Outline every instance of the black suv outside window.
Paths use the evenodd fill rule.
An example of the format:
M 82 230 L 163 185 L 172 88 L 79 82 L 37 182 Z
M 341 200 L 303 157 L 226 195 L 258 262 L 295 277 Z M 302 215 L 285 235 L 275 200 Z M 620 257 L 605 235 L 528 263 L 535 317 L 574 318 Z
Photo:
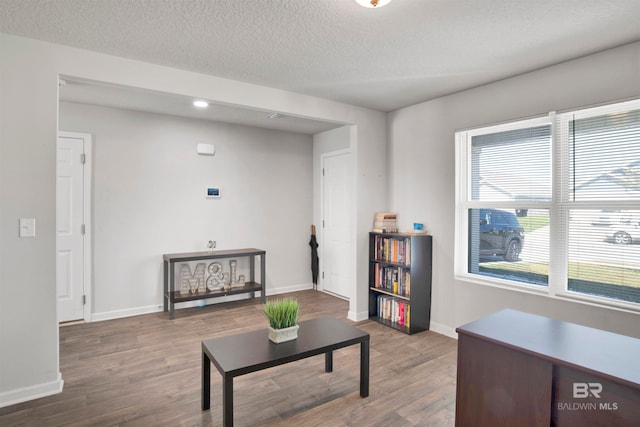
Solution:
M 479 241 L 479 257 L 501 257 L 506 261 L 514 262 L 518 260 L 524 244 L 524 229 L 520 224 L 515 214 L 511 212 L 497 209 L 479 209 L 479 239 L 474 238 L 473 233 L 473 227 L 470 234 L 472 242 Z M 469 211 L 472 219 L 475 210 L 473 209 Z M 476 249 L 470 247 L 470 251 Z

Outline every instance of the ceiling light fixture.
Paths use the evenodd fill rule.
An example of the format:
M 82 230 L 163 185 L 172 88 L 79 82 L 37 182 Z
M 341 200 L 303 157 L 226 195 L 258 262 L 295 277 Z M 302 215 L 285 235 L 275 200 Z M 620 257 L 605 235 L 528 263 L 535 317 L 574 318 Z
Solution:
M 364 7 L 371 8 L 383 7 L 384 6 L 391 2 L 391 0 L 355 0 L 357 3 Z
M 193 105 L 198 108 L 207 108 L 209 105 L 210 104 L 206 101 L 201 100 L 197 100 L 193 102 Z

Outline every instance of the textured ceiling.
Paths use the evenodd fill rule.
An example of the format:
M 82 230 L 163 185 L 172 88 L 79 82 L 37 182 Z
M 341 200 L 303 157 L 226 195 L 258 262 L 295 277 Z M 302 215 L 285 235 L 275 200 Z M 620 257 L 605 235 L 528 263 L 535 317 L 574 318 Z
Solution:
M 389 111 L 634 41 L 640 40 L 640 0 L 396 0 L 380 9 L 365 9 L 348 0 L 0 0 L 0 32 L 13 34 L 237 80 L 299 92 L 383 111 Z

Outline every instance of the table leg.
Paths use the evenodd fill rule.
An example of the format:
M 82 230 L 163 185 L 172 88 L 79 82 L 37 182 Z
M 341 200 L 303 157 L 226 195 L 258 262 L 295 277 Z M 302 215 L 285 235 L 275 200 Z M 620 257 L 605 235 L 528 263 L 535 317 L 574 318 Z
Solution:
M 210 378 L 211 364 L 210 360 L 204 351 L 202 353 L 202 375 L 201 382 L 202 380 L 201 389 L 201 404 L 202 410 L 208 410 L 210 407 Z
M 360 393 L 361 397 L 368 397 L 369 393 L 369 336 L 366 340 L 361 342 L 360 373 Z
M 175 291 L 175 263 L 171 262 L 170 264 L 169 283 L 169 294 L 171 294 L 171 292 Z M 174 318 L 174 302 L 169 299 L 169 316 L 172 321 Z
M 325 353 L 325 371 L 328 372 L 332 372 L 333 370 L 333 351 L 329 351 Z
M 233 427 L 233 376 L 223 374 L 223 425 L 226 427 Z
M 255 283 L 255 256 L 251 255 L 250 258 L 249 262 L 250 266 L 250 280 L 249 280 L 252 284 L 252 286 L 254 281 Z M 251 299 L 255 298 L 255 292 L 250 292 L 250 297 Z
M 266 303 L 266 266 L 265 268 L 266 262 L 266 253 L 261 254 L 261 282 L 262 286 L 261 299 L 261 303 L 264 304 Z
M 163 291 L 164 289 L 163 298 L 164 303 L 163 306 L 163 311 L 166 312 L 168 311 L 168 307 L 169 291 L 168 282 L 169 272 L 168 261 L 164 260 L 166 261 L 163 261 Z

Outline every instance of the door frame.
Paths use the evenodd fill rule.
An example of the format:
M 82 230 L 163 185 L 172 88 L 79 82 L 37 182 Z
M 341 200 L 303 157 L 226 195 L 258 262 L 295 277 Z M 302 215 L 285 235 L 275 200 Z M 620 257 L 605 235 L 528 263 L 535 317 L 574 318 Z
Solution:
M 326 158 L 340 156 L 344 155 L 348 156 L 348 164 L 351 165 L 351 160 L 352 150 L 348 148 L 322 153 L 320 156 L 320 218 L 324 222 L 324 209 L 325 189 L 324 176 L 323 172 Z M 321 224 L 320 240 L 321 246 L 319 265 L 319 279 L 321 286 L 321 290 L 334 296 L 350 301 L 352 297 L 345 297 L 334 293 L 330 291 L 325 290 L 324 264 L 326 245 L 321 243 L 326 242 L 325 235 L 325 227 Z M 349 232 L 347 233 L 349 237 L 350 247 L 353 245 L 353 225 L 351 220 L 353 211 L 353 206 L 351 200 L 350 196 L 347 205 L 348 210 L 347 215 L 349 227 Z M 348 195 L 351 196 L 352 180 L 347 178 Z M 354 292 L 353 288 L 351 291 Z
M 58 131 L 56 141 L 60 137 L 79 139 L 83 140 L 85 159 L 83 170 L 83 223 L 85 226 L 85 232 L 83 240 L 83 293 L 85 296 L 85 302 L 83 306 L 83 319 L 86 323 L 91 321 L 92 305 L 92 291 L 93 287 L 92 278 L 92 218 L 93 218 L 91 206 L 92 186 L 92 171 L 93 157 L 92 153 L 93 143 L 93 139 L 91 134 L 85 133 L 62 131 Z M 61 309 L 58 303 L 56 305 L 56 320 Z M 57 255 L 57 235 L 56 237 L 56 257 Z M 57 282 L 56 284 L 56 301 L 57 299 Z M 58 195 L 56 193 L 56 204 Z

